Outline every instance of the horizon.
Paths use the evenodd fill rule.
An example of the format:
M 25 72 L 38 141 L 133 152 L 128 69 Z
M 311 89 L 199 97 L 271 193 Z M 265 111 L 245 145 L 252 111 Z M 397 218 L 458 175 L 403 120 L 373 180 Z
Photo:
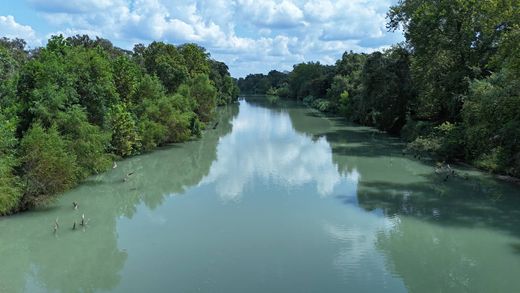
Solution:
M 116 46 L 130 51 L 136 43 L 148 44 L 155 40 L 179 45 L 185 43 L 195 43 L 204 47 L 214 59 L 225 62 L 229 67 L 232 77 L 239 78 L 254 73 L 266 74 L 273 69 L 282 72 L 291 70 L 294 64 L 313 61 L 332 65 L 346 51 L 369 53 L 387 48 L 404 40 L 402 32 L 389 32 L 386 27 L 386 13 L 395 0 L 365 1 L 361 0 L 319 1 L 268 0 L 259 4 L 249 0 L 223 1 L 179 1 L 175 3 L 165 0 L 144 1 L 138 0 L 72 0 L 65 3 L 57 0 L 23 0 L 0 6 L 0 36 L 25 39 L 29 48 L 44 46 L 51 35 L 73 36 L 79 34 L 108 39 Z

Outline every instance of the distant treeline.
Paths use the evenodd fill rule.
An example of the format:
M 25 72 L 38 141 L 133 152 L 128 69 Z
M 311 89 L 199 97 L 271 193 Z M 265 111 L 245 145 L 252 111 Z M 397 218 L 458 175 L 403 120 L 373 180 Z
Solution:
M 444 161 L 466 160 L 481 168 L 495 172 L 520 177 L 520 1 L 515 0 L 507 1 L 497 0 L 475 1 L 471 0 L 453 1 L 402 0 L 388 12 L 388 28 L 392 30 L 403 29 L 407 41 L 384 51 L 365 54 L 346 52 L 334 66 L 326 66 L 319 63 L 303 63 L 295 65 L 292 72 L 286 74 L 272 70 L 268 75 L 256 74 L 239 79 L 238 84 L 243 93 L 260 93 L 301 100 L 322 111 L 340 114 L 360 124 L 374 126 L 389 133 L 399 134 L 409 142 L 409 150 L 421 155 L 427 154 Z
M 199 136 L 207 123 L 212 119 L 215 107 L 235 101 L 238 95 L 238 89 L 225 64 L 212 59 L 205 49 L 195 44 L 173 45 L 155 41 L 147 46 L 138 43 L 131 52 L 113 46 L 109 40 L 78 35 L 73 37 L 52 36 L 45 47 L 27 51 L 25 41 L 18 39 L 0 38 L 0 216 L 33 207 L 72 187 L 89 175 L 101 172 L 111 167 L 115 158 L 134 155 L 168 143 L 181 142 Z

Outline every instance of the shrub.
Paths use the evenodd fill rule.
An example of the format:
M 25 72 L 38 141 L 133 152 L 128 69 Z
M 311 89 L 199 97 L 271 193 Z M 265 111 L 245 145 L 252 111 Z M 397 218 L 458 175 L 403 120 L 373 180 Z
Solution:
M 68 148 L 68 142 L 63 139 L 55 126 L 45 130 L 39 123 L 35 123 L 27 132 L 21 142 L 21 160 L 24 172 L 23 179 L 26 183 L 23 201 L 23 205 L 27 207 L 35 206 L 46 201 L 58 193 L 66 190 L 73 186 L 76 182 L 78 168 L 75 155 L 71 153 Z

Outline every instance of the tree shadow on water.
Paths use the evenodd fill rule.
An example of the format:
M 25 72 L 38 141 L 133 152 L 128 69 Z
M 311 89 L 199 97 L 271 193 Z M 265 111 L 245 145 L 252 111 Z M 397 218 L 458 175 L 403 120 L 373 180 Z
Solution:
M 490 227 L 500 229 L 520 238 L 520 199 L 516 194 L 515 186 L 475 177 L 464 178 L 450 178 L 447 182 L 441 177 L 433 174 L 423 176 L 424 180 L 414 183 L 401 183 L 377 181 L 367 182 L 359 182 L 358 189 L 358 199 L 360 207 L 368 211 L 379 209 L 387 216 L 401 215 L 414 217 L 426 221 L 447 226 L 476 227 Z
M 511 247 L 515 253 L 520 254 L 520 242 L 516 243 L 512 243 L 511 246 Z

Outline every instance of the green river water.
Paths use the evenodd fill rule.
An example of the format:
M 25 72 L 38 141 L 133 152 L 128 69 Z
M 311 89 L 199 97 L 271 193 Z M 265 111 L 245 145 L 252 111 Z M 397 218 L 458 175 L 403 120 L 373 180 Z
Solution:
M 444 181 L 430 165 L 402 154 L 403 145 L 400 141 L 369 128 L 351 125 L 340 119 L 324 118 L 314 111 L 292 103 L 270 106 L 254 100 L 218 109 L 219 124 L 215 129 L 209 128 L 200 140 L 174 145 L 120 162 L 117 168 L 91 178 L 46 207 L 38 210 L 0 219 L 0 292 L 328 292 L 520 292 L 520 187 L 495 181 L 489 176 L 473 170 L 457 169 L 457 177 Z M 73 221 L 79 222 L 83 213 L 88 221 L 87 226 L 72 230 Z M 57 217 L 60 227 L 55 235 L 52 230 Z M 73 200 L 79 203 L 79 210 L 72 209 Z M 122 179 L 130 172 L 134 172 L 125 183 Z

